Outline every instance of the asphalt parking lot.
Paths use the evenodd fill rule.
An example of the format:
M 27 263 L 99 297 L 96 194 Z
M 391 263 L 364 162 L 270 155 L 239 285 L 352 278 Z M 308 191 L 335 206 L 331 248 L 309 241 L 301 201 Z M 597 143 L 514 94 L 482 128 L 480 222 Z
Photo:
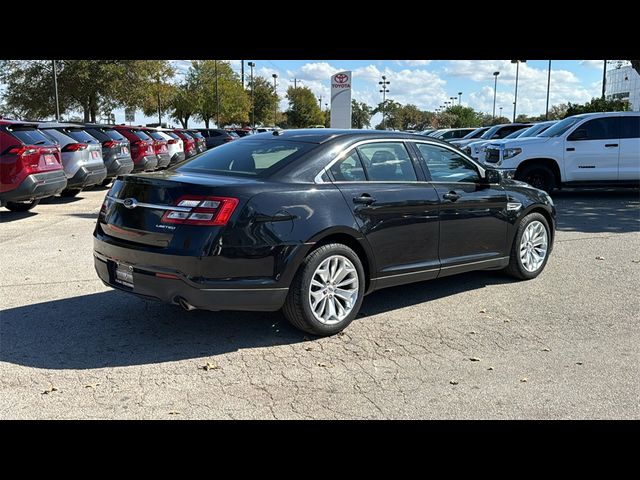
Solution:
M 76 199 L 49 199 L 30 213 L 0 212 L 0 418 L 158 418 L 162 419 L 235 418 L 285 419 L 452 418 L 546 419 L 640 418 L 640 193 L 636 190 L 561 191 L 553 195 L 559 212 L 558 238 L 547 268 L 538 279 L 518 283 L 498 272 L 479 272 L 380 291 L 366 297 L 360 317 L 341 336 L 313 340 L 291 327 L 279 313 L 186 312 L 176 307 L 149 302 L 106 288 L 96 277 L 93 266 L 91 232 L 106 189 L 83 191 Z

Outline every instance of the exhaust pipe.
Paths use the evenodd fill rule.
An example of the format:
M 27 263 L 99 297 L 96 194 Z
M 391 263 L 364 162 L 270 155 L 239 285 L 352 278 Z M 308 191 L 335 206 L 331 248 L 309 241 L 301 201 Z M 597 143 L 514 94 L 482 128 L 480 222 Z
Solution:
M 184 310 L 189 311 L 196 310 L 197 308 L 190 304 L 182 297 L 177 297 L 176 300 L 177 302 Z

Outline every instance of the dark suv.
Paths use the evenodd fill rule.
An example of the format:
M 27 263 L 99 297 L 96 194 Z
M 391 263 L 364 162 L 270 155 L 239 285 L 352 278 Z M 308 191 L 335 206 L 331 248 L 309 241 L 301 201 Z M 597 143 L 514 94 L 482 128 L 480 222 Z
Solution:
M 207 149 L 213 148 L 219 146 L 234 140 L 239 137 L 236 133 L 235 135 L 228 131 L 223 129 L 199 129 L 199 131 L 205 139 Z
M 67 182 L 66 176 L 62 166 L 60 147 L 51 139 L 38 130 L 34 124 L 7 120 L 0 120 L 0 205 L 14 211 L 26 211 L 31 209 L 39 203 L 40 199 L 58 194 L 65 189 Z
M 103 161 L 107 169 L 107 176 L 103 183 L 105 186 L 118 175 L 130 173 L 133 170 L 134 166 L 130 151 L 129 140 L 116 130 L 113 125 L 85 124 L 85 131 L 98 140 L 102 146 Z

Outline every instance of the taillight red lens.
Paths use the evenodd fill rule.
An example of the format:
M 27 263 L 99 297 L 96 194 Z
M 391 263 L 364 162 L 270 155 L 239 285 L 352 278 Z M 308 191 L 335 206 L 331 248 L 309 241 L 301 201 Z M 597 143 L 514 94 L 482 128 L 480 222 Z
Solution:
M 176 204 L 182 210 L 169 210 L 165 212 L 161 220 L 164 223 L 171 223 L 189 225 L 223 226 L 227 224 L 239 202 L 238 198 L 226 197 L 200 196 L 184 196 L 179 198 Z
M 63 152 L 71 152 L 84 150 L 88 148 L 88 144 L 82 143 L 70 143 L 72 144 L 68 144 L 64 147 L 62 149 Z
M 21 145 L 17 145 L 12 147 L 11 147 L 7 150 L 7 154 L 13 154 L 19 156 L 24 156 L 32 154 L 36 152 L 38 147 Z
M 171 140 L 168 140 L 168 144 L 177 144 L 177 140 L 173 139 L 169 139 Z
M 102 143 L 103 148 L 114 148 L 120 145 L 120 143 L 115 141 L 106 141 Z

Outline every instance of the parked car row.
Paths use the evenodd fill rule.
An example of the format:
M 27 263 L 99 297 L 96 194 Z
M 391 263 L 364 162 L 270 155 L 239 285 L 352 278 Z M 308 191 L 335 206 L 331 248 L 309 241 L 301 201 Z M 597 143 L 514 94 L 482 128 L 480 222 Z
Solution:
M 163 169 L 203 152 L 207 149 L 206 137 L 198 130 L 173 129 L 87 123 L 83 124 L 51 122 L 35 122 L 0 120 L 0 163 L 2 167 L 0 178 L 0 205 L 14 211 L 26 211 L 36 206 L 42 198 L 59 194 L 66 197 L 73 197 L 83 189 L 99 184 L 107 185 L 119 175 Z

